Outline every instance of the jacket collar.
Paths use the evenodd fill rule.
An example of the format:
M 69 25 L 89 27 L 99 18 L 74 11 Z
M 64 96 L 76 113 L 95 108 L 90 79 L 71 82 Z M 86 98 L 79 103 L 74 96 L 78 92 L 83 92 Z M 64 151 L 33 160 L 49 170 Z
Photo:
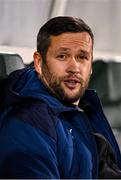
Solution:
M 96 92 L 93 90 L 88 89 L 88 90 L 85 91 L 85 93 L 81 99 L 80 98 L 79 106 L 78 106 L 71 104 L 66 103 L 62 101 L 61 101 L 51 94 L 52 93 L 41 94 L 41 99 L 47 103 L 53 110 L 55 114 L 58 114 L 69 111 L 82 111 L 82 110 L 87 112 L 89 113 L 93 111 L 97 105 L 96 106 L 97 102 L 96 100 L 97 98 L 100 99 L 97 96 Z
M 27 99 L 34 99 L 41 100 L 45 102 L 51 107 L 52 107 L 53 111 L 57 114 L 57 113 L 61 113 L 67 111 L 78 111 L 81 109 L 88 109 L 88 110 L 94 107 L 96 107 L 97 100 L 94 99 L 96 99 L 95 96 L 96 93 L 92 90 L 86 90 L 84 95 L 80 100 L 79 106 L 78 107 L 73 105 L 67 104 L 56 98 L 43 83 L 38 79 L 37 74 L 34 69 L 28 69 L 24 68 L 26 69 L 16 71 L 10 75 L 7 81 L 7 85 L 8 85 L 6 88 L 7 92 L 5 96 L 4 103 L 2 103 L 4 107 L 13 105 Z

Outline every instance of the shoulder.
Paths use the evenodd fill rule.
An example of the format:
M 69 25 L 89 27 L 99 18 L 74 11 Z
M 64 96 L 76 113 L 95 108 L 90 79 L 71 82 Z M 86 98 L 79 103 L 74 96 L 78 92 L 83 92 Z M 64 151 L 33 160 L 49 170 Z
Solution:
M 9 116 L 12 120 L 12 117 L 24 122 L 28 123 L 29 124 L 33 127 L 39 129 L 40 129 L 56 140 L 56 132 L 55 128 L 57 121 L 57 119 L 52 110 L 47 104 L 41 101 L 37 100 L 31 100 L 29 99 L 19 104 L 14 107 L 13 108 L 8 115 L 8 118 Z

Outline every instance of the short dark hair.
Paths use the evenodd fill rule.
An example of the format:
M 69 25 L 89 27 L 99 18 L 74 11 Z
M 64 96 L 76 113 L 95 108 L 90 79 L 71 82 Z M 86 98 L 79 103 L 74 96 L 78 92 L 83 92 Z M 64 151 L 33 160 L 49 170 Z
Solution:
M 91 29 L 82 19 L 78 18 L 76 18 L 68 16 L 57 16 L 59 17 L 55 17 L 47 21 L 40 29 L 37 36 L 37 50 L 40 54 L 41 53 L 43 60 L 45 61 L 46 58 L 46 54 L 51 41 L 50 37 L 59 35 L 63 33 L 70 32 L 87 32 L 90 36 L 92 40 L 93 44 L 94 42 L 94 36 Z

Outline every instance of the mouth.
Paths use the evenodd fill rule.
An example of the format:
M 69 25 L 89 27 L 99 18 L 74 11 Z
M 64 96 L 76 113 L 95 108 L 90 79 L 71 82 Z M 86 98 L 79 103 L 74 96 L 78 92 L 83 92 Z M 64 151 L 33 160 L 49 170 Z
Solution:
M 66 86 L 67 87 L 70 89 L 75 89 L 80 83 L 81 82 L 77 79 L 68 79 L 64 80 L 64 83 Z

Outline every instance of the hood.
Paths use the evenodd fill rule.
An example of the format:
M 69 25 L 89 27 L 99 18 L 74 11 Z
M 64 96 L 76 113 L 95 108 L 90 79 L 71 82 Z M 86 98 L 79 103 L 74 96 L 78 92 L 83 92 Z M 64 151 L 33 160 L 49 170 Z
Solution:
M 23 68 L 25 69 L 17 70 L 15 71 L 10 74 L 6 81 L 5 89 L 2 100 L 2 103 L 0 103 L 0 109 L 3 109 L 7 107 L 13 106 L 24 101 L 26 101 L 32 99 L 32 100 L 35 99 L 40 100 L 47 103 L 48 105 L 54 109 L 55 113 L 60 113 L 60 112 L 76 110 L 79 108 L 77 107 L 72 105 L 66 104 L 62 102 L 53 95 L 50 91 L 41 81 L 38 77 L 36 72 L 34 68 Z M 95 104 L 94 99 L 95 94 L 93 90 L 87 90 L 81 100 L 80 106 L 85 106 L 85 102 L 86 102 L 86 106 L 92 106 L 92 100 L 94 105 Z
M 32 84 L 31 83 L 31 82 L 33 78 L 33 76 L 35 73 L 33 69 L 29 69 L 25 68 L 24 69 L 18 70 L 15 71 L 10 74 L 6 80 L 6 81 L 3 94 L 2 95 L 2 99 L 1 106 L 4 107 L 10 106 L 20 102 L 24 99 L 29 96 L 30 91 L 29 87 L 30 87 L 30 83 L 31 85 L 31 87 L 34 87 L 34 84 Z M 28 90 L 29 89 L 29 92 Z
M 25 69 L 17 70 L 15 71 L 10 74 L 6 81 L 5 90 L 3 94 L 2 102 L 0 106 L 0 109 L 3 109 L 7 107 L 13 106 L 24 101 L 26 101 L 32 99 L 32 100 L 35 99 L 40 100 L 45 102 L 55 110 L 55 112 L 59 112 L 71 110 L 73 109 L 72 107 L 68 107 L 64 105 L 64 104 L 51 94 L 50 90 L 44 85 L 38 77 L 36 72 L 34 68 L 23 68 Z

